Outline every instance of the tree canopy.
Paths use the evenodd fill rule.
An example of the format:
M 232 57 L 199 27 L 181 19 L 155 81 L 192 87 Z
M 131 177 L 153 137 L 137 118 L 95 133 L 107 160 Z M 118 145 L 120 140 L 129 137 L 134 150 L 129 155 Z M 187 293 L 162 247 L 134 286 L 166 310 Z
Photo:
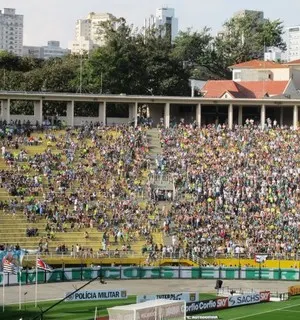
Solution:
M 236 63 L 250 60 L 263 58 L 264 47 L 273 46 L 285 50 L 285 44 L 283 40 L 283 26 L 280 20 L 259 19 L 254 13 L 243 16 L 234 17 L 225 23 L 223 32 L 216 37 L 211 36 L 211 30 L 207 27 L 199 31 L 187 30 L 179 33 L 173 44 L 165 33 L 153 28 L 149 30 L 139 30 L 126 23 L 125 19 L 121 18 L 102 23 L 99 27 L 99 36 L 105 40 L 105 45 L 96 49 L 89 54 L 84 54 L 80 56 L 72 55 L 60 58 L 43 61 L 29 57 L 18 57 L 5 52 L 0 52 L 0 90 L 52 91 L 95 93 L 161 95 L 190 95 L 188 79 L 192 78 L 204 80 L 211 79 L 231 79 L 231 74 L 227 67 Z

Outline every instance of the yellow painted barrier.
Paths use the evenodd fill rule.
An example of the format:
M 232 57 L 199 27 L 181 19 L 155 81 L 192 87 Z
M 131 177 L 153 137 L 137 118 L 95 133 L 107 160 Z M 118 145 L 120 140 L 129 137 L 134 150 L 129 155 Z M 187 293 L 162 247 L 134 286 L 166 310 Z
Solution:
M 77 258 L 65 256 L 66 257 L 52 257 L 44 256 L 43 259 L 45 259 L 48 264 L 55 266 L 74 266 L 107 265 L 114 266 L 121 265 L 133 265 L 144 266 L 148 265 L 146 262 L 146 257 L 139 256 L 135 257 L 119 258 L 115 257 L 111 258 Z M 246 267 L 284 269 L 293 268 L 300 269 L 300 261 L 286 260 L 267 260 L 260 264 L 251 259 L 222 258 L 224 259 L 202 259 L 201 267 L 205 264 L 210 265 L 229 267 Z M 195 267 L 199 266 L 197 263 L 187 259 L 177 259 L 165 258 L 152 261 L 150 265 L 155 266 L 175 266 L 179 265 L 184 266 L 191 266 Z M 34 267 L 35 263 L 35 257 L 23 260 L 23 266 Z
M 300 268 L 300 261 L 290 260 L 267 260 L 262 263 L 261 264 L 254 261 L 254 259 L 246 259 L 228 258 L 224 258 L 222 259 L 204 259 L 207 263 L 212 265 L 214 264 L 218 266 L 235 267 L 253 267 L 260 268 L 258 267 L 267 268 Z

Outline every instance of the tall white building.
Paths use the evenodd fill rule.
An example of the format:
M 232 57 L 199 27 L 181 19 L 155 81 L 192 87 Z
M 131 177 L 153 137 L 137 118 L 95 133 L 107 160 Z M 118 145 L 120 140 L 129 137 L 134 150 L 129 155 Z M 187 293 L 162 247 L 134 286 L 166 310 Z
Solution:
M 296 26 L 289 27 L 287 28 L 286 37 L 287 51 L 286 55 L 287 61 L 291 61 L 300 59 L 300 25 Z
M 69 43 L 69 47 L 72 53 L 79 54 L 83 52 L 89 52 L 95 48 L 102 46 L 105 44 L 104 34 L 101 34 L 101 30 L 100 23 L 111 20 L 115 18 L 112 14 L 108 13 L 96 13 L 92 12 L 88 14 L 87 19 L 81 19 L 77 20 L 75 30 L 75 40 Z
M 274 62 L 282 61 L 284 56 L 282 51 L 279 48 L 275 47 L 271 47 L 267 48 L 264 54 L 264 60 L 267 61 L 276 61 Z
M 16 14 L 16 10 L 11 8 L 4 8 L 3 13 L 0 9 L 0 50 L 7 51 L 16 55 L 22 56 L 23 50 L 23 15 Z
M 239 17 L 241 18 L 252 15 L 253 16 L 255 16 L 257 20 L 263 22 L 264 20 L 264 13 L 263 11 L 259 11 L 253 10 L 243 9 L 245 10 L 241 10 L 234 13 L 233 17 Z
M 40 46 L 42 47 L 36 46 L 23 46 L 23 56 L 29 56 L 40 59 L 44 59 L 46 60 L 52 58 L 60 58 L 70 53 L 70 50 L 66 49 L 60 47 L 60 43 L 59 41 L 55 41 L 51 40 L 53 41 L 48 41 L 47 46 Z
M 175 17 L 175 10 L 174 8 L 162 7 L 163 8 L 159 8 L 156 10 L 156 14 L 155 16 L 151 15 L 149 19 L 145 19 L 145 30 L 149 29 L 154 27 L 158 29 L 162 29 L 162 31 L 165 35 L 168 34 L 173 42 L 174 40 L 178 34 L 178 18 Z

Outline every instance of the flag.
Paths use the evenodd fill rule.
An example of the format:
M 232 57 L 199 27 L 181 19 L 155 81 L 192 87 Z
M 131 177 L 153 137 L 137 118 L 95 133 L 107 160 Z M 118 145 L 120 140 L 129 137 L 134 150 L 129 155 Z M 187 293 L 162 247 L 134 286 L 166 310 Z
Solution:
M 52 271 L 53 269 L 53 268 L 44 262 L 41 258 L 37 258 L 36 265 L 36 266 L 38 269 L 42 269 L 46 271 Z
M 6 258 L 4 258 L 2 262 L 3 268 L 3 273 L 8 273 L 17 274 L 16 266 L 10 261 Z
M 17 267 L 22 265 L 22 261 L 25 254 L 25 251 L 23 250 L 0 250 L 0 270 L 2 266 L 3 267 L 3 263 L 4 259 L 6 259 L 11 262 Z M 1 264 L 2 262 L 2 265 Z
M 267 255 L 255 255 L 255 262 L 259 263 L 263 263 L 267 258 Z

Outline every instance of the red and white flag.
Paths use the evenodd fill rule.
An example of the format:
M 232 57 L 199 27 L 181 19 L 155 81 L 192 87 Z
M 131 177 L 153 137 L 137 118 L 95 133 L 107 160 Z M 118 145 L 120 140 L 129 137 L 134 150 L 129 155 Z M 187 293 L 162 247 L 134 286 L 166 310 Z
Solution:
M 41 258 L 37 258 L 36 265 L 36 266 L 38 269 L 42 269 L 48 271 L 52 271 L 53 269 L 53 268 L 44 262 Z
M 10 273 L 14 274 L 18 273 L 16 271 L 16 266 L 10 261 L 6 258 L 4 258 L 2 262 L 3 266 L 3 273 Z
M 265 262 L 268 256 L 269 255 L 255 255 L 255 262 L 257 263 L 261 263 Z

